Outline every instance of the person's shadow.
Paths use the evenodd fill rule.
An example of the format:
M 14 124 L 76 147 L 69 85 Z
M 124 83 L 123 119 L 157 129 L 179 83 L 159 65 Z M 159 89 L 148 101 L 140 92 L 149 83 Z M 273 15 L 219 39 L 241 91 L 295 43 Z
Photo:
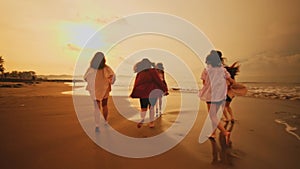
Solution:
M 229 136 L 227 145 L 226 143 L 226 137 L 221 132 L 219 135 L 219 142 L 220 146 L 218 146 L 216 139 L 211 137 L 209 139 L 211 143 L 212 147 L 212 155 L 213 157 L 212 164 L 220 164 L 233 165 L 233 158 L 235 158 L 235 156 L 233 154 L 232 146 L 232 142 L 230 136 Z M 226 122 L 224 126 L 224 128 L 228 130 L 232 134 L 234 123 Z

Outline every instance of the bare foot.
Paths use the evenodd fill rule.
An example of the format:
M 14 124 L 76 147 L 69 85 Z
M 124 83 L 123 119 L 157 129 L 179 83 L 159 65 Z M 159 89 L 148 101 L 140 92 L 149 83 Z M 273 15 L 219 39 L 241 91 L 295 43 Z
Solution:
M 149 125 L 150 128 L 154 128 L 155 127 L 154 122 L 150 122 Z
M 137 128 L 141 128 L 144 122 L 144 120 L 142 120 L 137 124 Z

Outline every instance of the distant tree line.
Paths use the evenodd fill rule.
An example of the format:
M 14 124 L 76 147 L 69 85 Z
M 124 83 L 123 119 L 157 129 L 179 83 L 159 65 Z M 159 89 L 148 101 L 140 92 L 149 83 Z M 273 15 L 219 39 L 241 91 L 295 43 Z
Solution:
M 31 80 L 36 80 L 36 73 L 33 71 L 19 71 L 5 72 L 4 64 L 4 60 L 2 56 L 0 56 L 0 65 L 1 79 L 14 79 Z
M 47 76 L 43 76 L 39 75 L 39 78 L 37 75 L 35 71 L 17 71 L 5 72 L 4 64 L 4 60 L 2 56 L 0 56 L 0 73 L 1 73 L 0 77 L 0 81 L 9 82 L 20 82 L 33 83 L 37 83 L 41 81 L 54 82 L 74 82 L 81 81 L 83 80 L 65 79 L 60 79 L 60 77 L 55 77 L 58 79 L 48 79 Z
M 3 78 L 15 79 L 19 79 L 34 80 L 36 77 L 36 73 L 33 71 L 14 71 L 10 72 L 6 72 L 3 74 Z
M 3 66 L 4 62 L 4 58 L 3 60 L 2 56 L 0 56 L 0 69 L 1 75 L 3 75 L 5 70 L 4 65 Z

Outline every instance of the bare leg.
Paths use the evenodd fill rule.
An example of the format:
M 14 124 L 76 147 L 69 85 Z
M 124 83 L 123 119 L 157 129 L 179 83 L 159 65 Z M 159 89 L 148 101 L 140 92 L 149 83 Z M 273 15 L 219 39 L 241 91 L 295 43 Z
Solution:
M 230 102 L 226 102 L 226 104 L 225 108 L 227 112 L 228 112 L 231 117 L 231 121 L 235 121 L 234 120 L 233 112 L 230 105 Z
M 227 145 L 229 144 L 230 136 L 230 132 L 226 130 L 226 129 L 222 123 L 221 122 L 220 120 L 218 123 L 218 128 L 225 137 L 225 141 Z M 220 105 L 218 105 L 217 112 L 219 108 L 220 108 Z M 223 106 L 221 106 L 222 108 L 224 105 L 223 103 Z
M 97 127 L 99 127 L 100 123 L 100 111 L 99 102 L 100 101 L 96 100 L 94 102 L 94 111 L 95 125 Z
M 103 115 L 103 116 L 105 120 L 106 121 L 107 121 L 108 113 L 108 109 L 107 105 L 106 105 L 102 107 Z
M 229 121 L 229 120 L 226 107 L 225 107 L 223 111 L 223 114 L 226 122 Z
M 162 97 L 160 97 L 158 98 L 159 106 L 159 113 L 161 116 L 162 112 Z
M 150 120 L 149 127 L 152 128 L 154 127 L 154 107 L 152 106 L 150 106 L 150 112 L 149 110 L 150 116 Z
M 138 128 L 142 127 L 142 125 L 143 125 L 147 110 L 147 108 L 141 108 L 140 117 L 141 115 L 141 120 L 137 125 Z
M 215 135 L 216 129 L 216 124 L 215 126 L 213 120 L 212 121 L 214 130 L 213 131 L 210 137 L 212 137 L 212 138 L 216 137 L 216 133 Z M 210 111 L 211 107 L 211 106 L 212 105 L 207 103 L 207 107 L 208 111 L 209 114 L 211 119 L 215 119 L 214 118 L 214 115 L 213 117 Z
M 217 116 L 217 113 L 220 107 L 220 105 L 216 104 L 211 104 L 210 106 L 209 115 L 212 121 L 213 128 L 214 130 L 211 136 L 213 137 L 215 136 L 216 128 L 218 128 L 225 136 L 229 134 L 229 133 L 224 127 L 221 122 L 221 120 L 220 122 Z
M 141 108 L 141 114 L 140 115 L 142 120 L 144 120 L 146 115 L 146 113 L 148 109 L 146 108 Z
M 107 123 L 108 119 L 108 107 L 107 106 L 108 98 L 104 98 L 102 101 L 102 105 L 101 103 L 102 109 L 102 113 L 106 123 Z M 97 103 L 100 104 L 100 103 L 101 102 Z M 99 106 L 100 108 L 100 105 Z
M 212 122 L 213 131 L 210 137 L 216 137 L 216 130 L 218 122 L 217 116 L 216 112 L 217 114 L 217 109 L 216 104 L 207 104 L 209 115 Z
M 210 104 L 207 104 L 208 113 L 210 110 Z
M 155 109 L 156 111 L 155 112 L 157 118 L 159 116 L 158 112 L 159 114 L 158 107 L 158 103 L 155 104 Z

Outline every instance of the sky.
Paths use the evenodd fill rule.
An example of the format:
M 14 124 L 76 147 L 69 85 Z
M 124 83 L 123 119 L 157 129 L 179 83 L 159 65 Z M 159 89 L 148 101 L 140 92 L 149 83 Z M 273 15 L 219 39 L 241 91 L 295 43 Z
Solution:
M 159 12 L 173 15 L 184 19 L 194 25 L 206 35 L 216 49 L 221 50 L 226 58 L 229 65 L 236 61 L 240 61 L 241 69 L 239 77 L 240 81 L 265 81 L 300 82 L 300 16 L 298 11 L 300 0 L 254 0 L 250 1 L 228 0 L 224 1 L 216 0 L 191 0 L 187 1 L 173 0 L 153 0 L 149 1 L 129 0 L 125 1 L 109 0 L 58 0 L 46 1 L 32 0 L 22 1 L 12 0 L 10 1 L 0 1 L 0 56 L 4 57 L 6 72 L 15 70 L 22 71 L 32 70 L 42 75 L 57 74 L 73 74 L 78 58 L 90 37 L 106 25 L 118 19 L 134 14 L 146 12 Z M 141 35 L 127 39 L 117 44 L 107 55 L 108 65 L 117 66 L 124 59 L 138 51 L 153 48 L 164 50 L 179 56 L 185 62 L 193 62 L 189 59 L 196 55 L 178 41 L 158 35 Z M 204 64 L 188 63 L 195 76 L 199 77 Z M 100 41 L 105 45 L 111 45 L 107 42 Z M 100 49 L 94 49 L 94 53 Z

